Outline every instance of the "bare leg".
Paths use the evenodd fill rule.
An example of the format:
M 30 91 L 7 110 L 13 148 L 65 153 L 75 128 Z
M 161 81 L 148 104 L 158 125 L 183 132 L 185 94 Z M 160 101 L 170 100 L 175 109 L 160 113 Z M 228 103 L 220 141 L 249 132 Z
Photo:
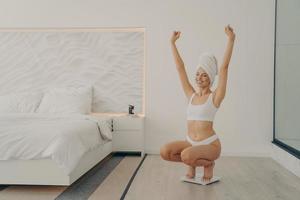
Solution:
M 171 153 L 170 152 L 169 159 L 170 157 L 169 161 L 180 162 L 182 162 L 181 158 L 180 153 L 173 154 Z
M 194 178 L 195 176 L 196 167 L 192 166 L 189 166 L 188 169 L 188 171 L 186 175 L 187 178 Z
M 206 159 L 198 159 L 195 161 L 195 165 L 198 166 L 203 166 L 204 167 L 212 165 L 212 162 L 214 162 Z
M 190 166 L 195 167 L 202 166 L 204 167 L 204 171 L 203 178 L 202 176 L 203 181 L 209 181 L 213 176 L 213 169 L 215 164 L 214 161 L 218 158 L 221 150 L 211 145 L 198 145 L 200 146 L 195 146 L 189 147 L 182 151 L 181 156 L 182 159 L 184 163 Z M 189 170 L 187 176 L 190 174 L 191 169 L 189 167 Z
M 160 152 L 161 157 L 165 160 L 170 161 L 178 162 L 182 162 L 181 156 L 181 152 L 186 148 L 191 146 L 192 145 L 185 141 L 175 141 L 164 145 L 164 146 L 161 147 Z
M 204 169 L 211 166 L 213 161 L 211 161 L 204 159 L 199 159 L 197 160 L 196 160 L 194 165 L 189 165 L 187 175 L 186 173 L 186 177 L 190 178 L 194 178 L 195 177 L 196 167 L 198 167 L 203 166 L 204 168 Z
M 204 167 L 204 174 L 202 178 L 203 181 L 210 181 L 210 180 L 213 176 L 213 169 L 215 164 L 214 160 L 211 165 L 207 166 Z

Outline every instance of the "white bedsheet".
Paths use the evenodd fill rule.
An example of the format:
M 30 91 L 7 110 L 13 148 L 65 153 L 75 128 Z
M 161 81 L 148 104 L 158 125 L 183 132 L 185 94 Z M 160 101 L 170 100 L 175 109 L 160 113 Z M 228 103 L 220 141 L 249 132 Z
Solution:
M 103 119 L 99 119 L 89 115 L 74 114 L 70 115 L 63 115 L 31 113 L 19 113 L 15 114 L 0 114 L 0 160 L 23 159 L 27 160 L 32 159 L 52 158 L 56 162 L 69 174 L 76 166 L 83 154 L 99 145 L 103 145 L 106 141 L 111 139 L 111 134 L 109 124 L 110 117 L 103 117 Z

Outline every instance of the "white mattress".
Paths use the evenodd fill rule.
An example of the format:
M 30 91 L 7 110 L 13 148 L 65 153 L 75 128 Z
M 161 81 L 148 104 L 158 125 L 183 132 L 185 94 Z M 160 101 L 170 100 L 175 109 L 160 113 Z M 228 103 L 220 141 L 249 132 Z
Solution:
M 14 159 L 19 160 L 37 159 L 46 158 L 51 158 L 61 166 L 65 172 L 69 174 L 76 166 L 83 154 L 103 144 L 108 140 L 111 140 L 111 134 L 110 125 L 111 117 L 107 116 L 103 116 L 101 119 L 88 115 L 75 114 L 69 115 L 41 114 L 35 113 L 31 114 L 19 113 L 17 114 L 0 114 L 0 160 L 10 160 Z

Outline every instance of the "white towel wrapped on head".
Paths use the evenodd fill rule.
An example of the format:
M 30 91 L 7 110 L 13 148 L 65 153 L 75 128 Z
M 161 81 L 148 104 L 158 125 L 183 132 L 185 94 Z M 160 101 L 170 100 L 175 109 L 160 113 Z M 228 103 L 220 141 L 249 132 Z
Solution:
M 210 87 L 212 86 L 216 75 L 218 74 L 217 60 L 213 54 L 211 53 L 204 53 L 202 54 L 201 54 L 198 65 L 197 66 L 197 71 L 201 68 L 208 74 L 210 81 Z

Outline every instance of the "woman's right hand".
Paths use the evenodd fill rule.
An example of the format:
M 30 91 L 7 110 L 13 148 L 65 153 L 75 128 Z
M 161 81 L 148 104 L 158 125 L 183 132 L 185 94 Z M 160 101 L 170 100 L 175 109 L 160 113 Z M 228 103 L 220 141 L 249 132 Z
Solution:
M 173 31 L 173 33 L 171 39 L 171 43 L 175 43 L 176 41 L 180 36 L 181 32 L 179 31 Z

